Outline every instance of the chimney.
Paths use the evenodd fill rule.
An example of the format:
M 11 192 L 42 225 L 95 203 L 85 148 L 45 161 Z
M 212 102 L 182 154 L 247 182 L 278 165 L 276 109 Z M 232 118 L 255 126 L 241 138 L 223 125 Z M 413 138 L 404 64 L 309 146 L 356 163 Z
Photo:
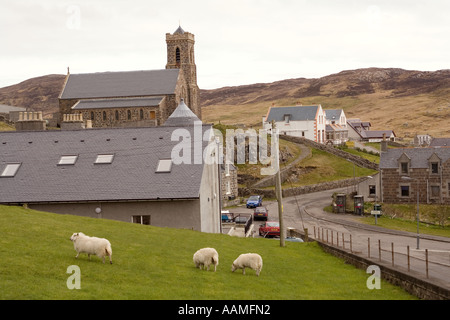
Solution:
M 83 115 L 81 114 L 63 114 L 63 121 L 61 124 L 61 130 L 80 130 L 85 129 L 85 125 L 83 119 Z
M 383 140 L 381 142 L 381 152 L 387 152 L 388 150 L 388 141 L 386 139 L 386 135 L 387 134 L 383 133 Z
M 46 130 L 46 122 L 43 118 L 42 112 L 19 112 L 19 118 L 17 122 L 15 124 L 16 131 L 42 131 Z

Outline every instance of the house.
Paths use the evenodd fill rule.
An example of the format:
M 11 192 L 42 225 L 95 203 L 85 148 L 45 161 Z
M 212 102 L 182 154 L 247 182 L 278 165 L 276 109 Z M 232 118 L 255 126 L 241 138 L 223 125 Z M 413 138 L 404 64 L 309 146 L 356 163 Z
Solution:
M 381 190 L 382 201 L 396 203 L 415 203 L 418 196 L 420 203 L 450 204 L 450 147 L 425 147 L 421 148 L 396 148 L 381 152 L 380 158 Z
M 311 106 L 302 106 L 280 107 L 270 107 L 267 114 L 263 121 L 263 128 L 270 132 L 272 128 L 272 122 L 275 122 L 276 127 L 279 131 L 279 134 L 290 135 L 290 136 L 301 137 L 320 143 L 325 143 L 326 139 L 325 134 L 326 129 L 325 112 L 320 105 L 315 105 Z
M 163 126 L 144 128 L 98 128 L 79 130 L 67 130 L 0 132 L 0 205 L 26 205 L 34 209 L 63 214 L 68 214 L 138 223 L 162 227 L 185 228 L 212 233 L 220 232 L 219 181 L 218 165 L 209 159 L 215 157 L 214 150 L 206 148 L 214 138 L 212 126 L 203 124 L 193 112 L 182 102 Z M 192 150 L 191 154 L 184 154 L 180 162 L 179 150 L 186 151 Z
M 200 120 L 201 118 L 201 110 L 198 99 L 199 92 L 194 52 L 195 39 L 193 34 L 184 31 L 180 26 L 173 34 L 166 33 L 167 55 L 166 69 L 137 71 L 88 73 L 84 74 L 72 74 L 68 71 L 63 88 L 59 97 L 59 109 L 58 126 L 63 120 L 63 114 L 82 114 L 84 120 L 90 120 L 93 127 L 146 127 L 163 125 L 183 98 Z
M 337 145 L 343 144 L 348 141 L 348 137 L 347 120 L 343 109 L 338 109 L 330 110 L 325 110 L 326 120 L 326 144 Z
M 347 119 L 348 129 L 348 136 L 350 140 L 362 141 L 367 142 L 381 142 L 384 138 L 384 137 L 390 141 L 395 141 L 396 136 L 394 130 L 370 130 L 371 123 L 366 121 L 362 121 L 359 119 Z

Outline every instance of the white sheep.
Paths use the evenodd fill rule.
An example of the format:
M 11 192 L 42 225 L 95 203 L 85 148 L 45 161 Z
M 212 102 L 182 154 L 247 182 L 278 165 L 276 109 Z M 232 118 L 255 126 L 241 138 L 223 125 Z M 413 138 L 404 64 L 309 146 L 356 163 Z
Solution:
M 256 275 L 259 276 L 260 273 L 263 265 L 263 261 L 260 255 L 255 253 L 249 253 L 245 254 L 242 254 L 233 262 L 231 271 L 233 272 L 238 269 L 243 269 L 243 274 L 245 274 L 245 268 L 247 267 L 252 269 L 256 271 Z
M 217 265 L 219 264 L 219 259 L 218 252 L 213 248 L 205 248 L 198 250 L 193 256 L 193 260 L 196 267 L 200 269 L 207 268 L 207 271 L 209 271 L 209 268 L 212 263 L 214 266 L 214 272 L 216 272 Z
M 76 259 L 80 253 L 87 253 L 90 261 L 90 255 L 94 254 L 103 259 L 103 263 L 105 263 L 105 256 L 109 256 L 110 264 L 112 264 L 112 251 L 110 242 L 107 239 L 87 236 L 81 232 L 73 234 L 69 239 L 74 242 L 74 247 L 77 252 Z

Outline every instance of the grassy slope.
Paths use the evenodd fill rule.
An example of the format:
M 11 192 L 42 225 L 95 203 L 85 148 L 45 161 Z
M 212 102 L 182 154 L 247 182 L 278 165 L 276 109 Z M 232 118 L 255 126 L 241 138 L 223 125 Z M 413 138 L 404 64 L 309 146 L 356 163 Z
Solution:
M 369 275 L 325 253 L 315 243 L 288 243 L 286 248 L 280 248 L 277 240 L 235 238 L 224 235 L 206 234 L 193 231 L 144 226 L 120 222 L 46 213 L 15 207 L 0 206 L 0 299 L 227 299 L 232 300 L 239 299 L 415 299 L 402 290 L 383 281 L 381 290 L 368 290 L 365 284 Z M 109 238 L 112 244 L 114 265 L 104 264 L 95 255 L 90 262 L 85 255 L 80 255 L 78 260 L 74 258 L 76 253 L 69 239 L 72 232 L 82 231 L 89 235 Z M 254 271 L 249 270 L 244 277 L 240 272 L 231 273 L 231 262 L 242 252 L 259 252 L 265 261 L 260 277 L 256 277 Z M 192 261 L 192 255 L 197 249 L 207 246 L 215 247 L 219 251 L 220 261 L 217 273 L 201 271 L 195 268 Z M 78 265 L 81 270 L 81 290 L 69 290 L 65 284 L 69 276 L 66 272 L 69 265 Z

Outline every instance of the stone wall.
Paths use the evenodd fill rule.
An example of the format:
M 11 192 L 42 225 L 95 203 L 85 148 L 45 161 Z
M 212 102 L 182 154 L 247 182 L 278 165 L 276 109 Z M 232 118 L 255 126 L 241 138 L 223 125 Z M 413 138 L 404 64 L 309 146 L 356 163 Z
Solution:
M 282 197 L 289 197 L 298 195 L 311 193 L 334 189 L 347 187 L 355 185 L 369 178 L 366 177 L 356 177 L 355 179 L 351 178 L 347 179 L 328 182 L 321 183 L 312 185 L 303 186 L 292 188 L 286 188 L 282 190 Z M 262 195 L 269 198 L 276 198 L 276 196 L 274 188 L 268 189 L 244 188 L 239 188 L 239 196 L 245 197 L 254 194 Z M 331 204 L 331 198 L 330 201 Z
M 298 137 L 293 137 L 285 135 L 279 135 L 280 139 L 290 141 L 295 143 L 302 144 L 321 150 L 325 151 L 340 157 L 348 160 L 358 166 L 370 169 L 376 170 L 380 169 L 379 168 L 378 164 L 363 158 L 349 153 L 333 147 L 315 142 L 304 138 Z

